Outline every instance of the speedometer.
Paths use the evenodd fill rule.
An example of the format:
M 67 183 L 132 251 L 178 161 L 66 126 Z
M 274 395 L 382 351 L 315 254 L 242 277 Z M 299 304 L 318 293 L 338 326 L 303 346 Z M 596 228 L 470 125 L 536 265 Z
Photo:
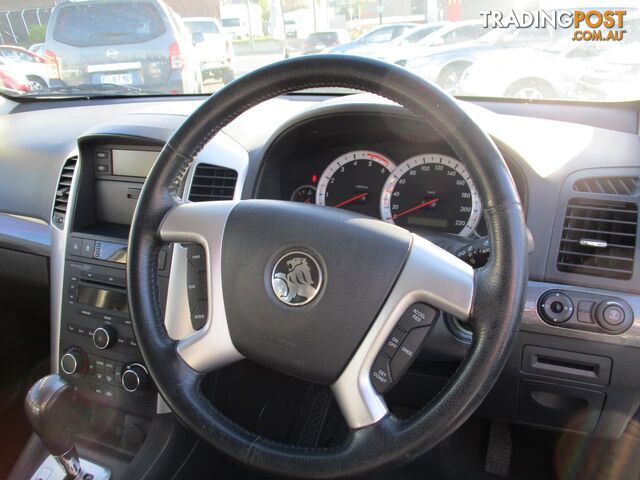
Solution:
M 370 151 L 361 150 L 346 153 L 332 161 L 323 172 L 318 182 L 316 197 L 316 204 L 348 209 L 357 213 L 374 217 L 379 217 L 380 192 L 389 174 L 396 166 L 384 155 Z
M 465 236 L 469 236 L 477 226 L 481 213 L 481 207 L 478 193 L 470 174 L 461 162 L 449 156 L 440 154 L 424 154 L 410 158 L 398 166 L 389 177 L 384 185 L 381 200 L 381 215 L 383 220 L 409 229 L 421 228 Z

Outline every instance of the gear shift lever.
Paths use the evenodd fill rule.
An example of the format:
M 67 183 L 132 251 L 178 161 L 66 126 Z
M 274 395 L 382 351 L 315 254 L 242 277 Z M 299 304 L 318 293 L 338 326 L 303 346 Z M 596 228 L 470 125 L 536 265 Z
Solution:
M 68 383 L 58 375 L 52 374 L 38 380 L 30 389 L 25 400 L 25 406 L 26 414 L 34 430 L 49 451 L 56 459 L 64 469 L 68 478 L 75 478 L 81 473 L 80 461 L 75 447 L 71 437 L 70 426 L 76 423 L 71 400 L 72 390 Z

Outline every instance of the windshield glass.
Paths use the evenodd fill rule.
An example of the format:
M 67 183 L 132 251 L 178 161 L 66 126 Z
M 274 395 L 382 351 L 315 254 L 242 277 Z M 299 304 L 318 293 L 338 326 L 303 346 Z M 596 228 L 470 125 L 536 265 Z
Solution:
M 448 1 L 363 0 L 358 2 L 335 0 L 63 0 L 44 2 L 51 7 L 16 7 L 16 0 L 0 0 L 0 92 L 5 95 L 46 99 L 59 97 L 170 95 L 207 94 L 261 66 L 290 57 L 310 54 L 359 55 L 402 66 L 457 96 L 586 101 L 624 101 L 640 99 L 640 9 L 637 0 L 539 0 L 527 3 L 520 0 Z

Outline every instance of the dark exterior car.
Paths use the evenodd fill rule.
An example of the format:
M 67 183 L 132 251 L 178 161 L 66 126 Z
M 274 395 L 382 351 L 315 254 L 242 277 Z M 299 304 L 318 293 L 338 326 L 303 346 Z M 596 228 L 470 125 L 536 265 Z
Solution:
M 331 49 L 329 53 L 349 53 L 353 50 L 372 45 L 386 45 L 390 42 L 406 32 L 415 28 L 418 24 L 410 23 L 398 23 L 379 26 L 362 35 L 355 40 L 351 42 L 343 44 Z
M 136 0 L 131 2 L 104 0 L 92 0 L 80 2 L 64 0 L 56 4 L 49 21 L 45 45 L 45 54 L 51 88 L 87 86 L 89 90 L 98 85 L 145 90 L 168 94 L 197 93 L 201 90 L 202 79 L 189 32 L 175 13 L 159 0 Z
M 328 30 L 330 31 L 314 32 L 308 36 L 303 45 L 303 54 L 308 54 L 319 53 L 329 48 L 337 46 L 349 41 L 350 37 L 346 30 Z

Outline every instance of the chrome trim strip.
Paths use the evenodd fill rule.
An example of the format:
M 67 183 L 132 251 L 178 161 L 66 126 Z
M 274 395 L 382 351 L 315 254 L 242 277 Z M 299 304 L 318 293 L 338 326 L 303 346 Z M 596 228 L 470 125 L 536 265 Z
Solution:
M 71 184 L 64 225 L 62 230 L 50 223 L 51 241 L 50 274 L 51 304 L 51 369 L 52 373 L 58 373 L 58 360 L 59 356 L 61 324 L 62 318 L 64 271 L 67 241 L 70 225 L 72 223 L 75 210 L 76 192 L 82 168 L 82 163 L 78 151 L 74 150 L 66 156 L 57 177 L 59 179 L 67 159 L 76 156 L 78 157 Z M 55 202 L 53 197 L 49 219 L 52 217 Z
M 160 235 L 164 241 L 197 243 L 203 246 L 206 252 L 208 273 L 208 306 L 207 319 L 204 327 L 178 342 L 177 350 L 187 364 L 193 369 L 203 372 L 211 371 L 244 358 L 236 349 L 231 339 L 226 316 L 222 286 L 222 247 L 224 230 L 228 216 L 238 202 L 234 201 L 218 201 L 216 202 L 186 203 L 174 207 L 165 217 L 160 228 Z M 168 297 L 174 296 L 175 292 L 168 291 Z
M 474 293 L 474 270 L 461 260 L 420 237 L 412 234 L 412 246 L 406 263 L 397 281 L 388 298 L 364 339 L 340 377 L 331 387 L 348 425 L 353 429 L 361 428 L 374 424 L 389 413 L 385 401 L 372 385 L 369 376 L 372 365 L 397 322 L 409 306 L 416 302 L 424 302 L 443 310 L 463 320 L 468 318 L 471 311 Z

